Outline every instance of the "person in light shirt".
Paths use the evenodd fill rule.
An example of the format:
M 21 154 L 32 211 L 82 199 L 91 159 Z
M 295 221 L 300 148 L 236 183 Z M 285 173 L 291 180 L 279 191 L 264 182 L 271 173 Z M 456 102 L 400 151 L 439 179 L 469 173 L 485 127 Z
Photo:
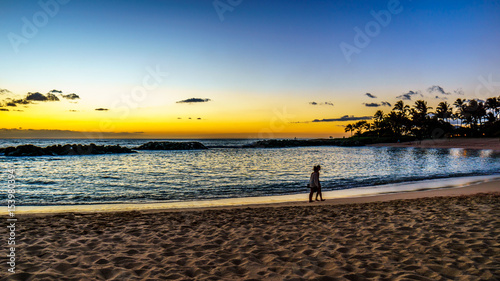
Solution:
M 322 166 L 318 165 L 313 167 L 313 173 L 311 173 L 311 175 L 310 180 L 308 186 L 310 187 L 309 202 L 313 202 L 312 198 L 314 193 L 316 192 L 316 199 L 314 200 L 319 201 L 318 198 L 319 195 L 321 201 L 326 201 L 322 198 L 321 185 L 321 184 L 319 180 L 319 172 Z

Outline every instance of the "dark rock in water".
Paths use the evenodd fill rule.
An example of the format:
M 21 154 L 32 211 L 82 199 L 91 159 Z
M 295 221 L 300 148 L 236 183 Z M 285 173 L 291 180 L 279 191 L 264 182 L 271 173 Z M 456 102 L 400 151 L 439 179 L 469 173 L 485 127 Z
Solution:
M 0 148 L 0 153 L 2 153 L 6 156 L 24 156 L 61 155 L 85 155 L 106 154 L 129 153 L 137 153 L 134 150 L 124 147 L 118 145 L 104 146 L 100 146 L 93 144 L 88 145 L 74 144 L 73 145 L 67 144 L 63 146 L 59 145 L 55 145 L 42 148 L 37 146 L 31 145 L 22 145 L 15 147 Z
M 142 145 L 133 149 L 140 150 L 189 150 L 204 149 L 208 149 L 206 146 L 199 142 L 149 142 L 147 143 Z
M 363 146 L 364 144 L 358 141 L 339 139 L 319 139 L 297 140 L 291 140 L 287 139 L 281 140 L 272 139 L 270 140 L 263 140 L 259 141 L 249 144 L 242 146 L 248 148 L 274 148 L 289 147 L 312 146 Z
M 0 151 L 4 153 L 4 155 L 9 156 L 37 156 L 46 155 L 43 148 L 41 148 L 30 144 L 28 145 L 22 145 L 15 147 L 8 147 Z

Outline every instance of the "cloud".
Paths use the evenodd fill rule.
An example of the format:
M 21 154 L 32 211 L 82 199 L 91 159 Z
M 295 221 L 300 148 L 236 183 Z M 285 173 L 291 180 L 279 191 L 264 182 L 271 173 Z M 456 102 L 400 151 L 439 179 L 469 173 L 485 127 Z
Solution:
M 1 89 L 0 87 L 0 94 L 5 94 L 10 93 L 12 92 L 6 89 Z
M 59 101 L 59 98 L 55 95 L 51 93 L 50 92 L 45 95 L 38 92 L 28 92 L 25 98 L 24 98 L 19 99 L 7 98 L 2 101 L 5 105 L 13 107 L 19 104 L 25 105 L 30 104 L 33 102 L 41 101 L 45 102 L 50 101 Z
M 382 104 L 376 103 L 362 103 L 367 107 L 380 107 L 381 105 Z
M 331 102 L 324 102 L 318 103 L 314 101 L 313 102 L 309 102 L 309 104 L 314 105 L 324 105 L 333 106 L 335 105 Z
M 396 97 L 396 98 L 404 100 L 411 100 L 413 95 L 418 95 L 422 97 L 424 96 L 418 91 L 415 92 L 410 90 L 409 92 Z
M 377 98 L 377 97 L 373 95 L 370 93 L 368 93 L 364 94 L 370 98 Z
M 0 111 L 9 111 L 9 109 L 4 108 L 0 108 Z
M 190 98 L 188 99 L 175 102 L 178 103 L 199 103 L 211 101 L 210 99 L 206 98 L 205 99 L 199 98 Z
M 352 121 L 367 120 L 371 120 L 372 118 L 372 116 L 356 116 L 358 117 L 351 115 L 352 116 L 346 115 L 343 116 L 339 118 L 325 119 L 315 119 L 311 122 L 329 122 L 348 121 Z
M 104 108 L 96 108 L 95 111 L 107 111 L 110 109 Z
M 430 93 L 438 93 L 444 95 L 450 95 L 451 93 L 445 91 L 442 87 L 435 85 L 433 86 L 428 88 L 427 91 Z
M 54 89 L 45 94 L 41 94 L 40 92 L 28 92 L 24 98 L 8 97 L 0 101 L 0 106 L 7 106 L 14 107 L 18 105 L 23 105 L 36 104 L 36 102 L 46 102 L 61 101 L 54 93 L 58 93 L 59 94 L 63 92 L 58 90 Z M 71 100 L 80 99 L 79 95 L 72 93 L 67 95 L 61 94 L 63 98 Z M 4 89 L 0 89 L 0 93 L 10 93 L 10 91 Z
M 47 93 L 47 95 L 44 95 L 38 92 L 33 93 L 29 92 L 26 97 L 25 100 L 28 101 L 59 101 L 59 98 L 55 95 L 51 93 Z
M 18 104 L 22 104 L 27 105 L 25 104 L 30 104 L 30 102 L 25 99 L 9 99 L 7 100 L 11 100 L 12 103 Z
M 372 107 L 389 106 L 390 108 L 391 104 L 388 102 L 383 101 L 379 103 L 362 103 L 367 107 Z
M 454 91 L 454 93 L 458 95 L 464 95 L 464 91 L 460 88 Z
M 80 99 L 80 98 L 77 94 L 73 93 L 66 95 L 62 94 L 61 96 L 66 99 L 71 100 Z

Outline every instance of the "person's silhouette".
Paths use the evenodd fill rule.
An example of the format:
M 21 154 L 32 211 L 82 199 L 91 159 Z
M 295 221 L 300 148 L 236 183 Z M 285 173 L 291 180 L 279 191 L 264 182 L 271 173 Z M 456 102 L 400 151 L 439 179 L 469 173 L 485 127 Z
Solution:
M 326 201 L 322 198 L 321 185 L 321 184 L 319 180 L 319 172 L 322 166 L 318 165 L 313 167 L 313 173 L 311 173 L 311 175 L 309 183 L 310 191 L 309 198 L 309 202 L 313 202 L 312 198 L 314 193 L 317 192 L 315 200 L 318 201 L 318 194 L 319 196 L 321 201 Z

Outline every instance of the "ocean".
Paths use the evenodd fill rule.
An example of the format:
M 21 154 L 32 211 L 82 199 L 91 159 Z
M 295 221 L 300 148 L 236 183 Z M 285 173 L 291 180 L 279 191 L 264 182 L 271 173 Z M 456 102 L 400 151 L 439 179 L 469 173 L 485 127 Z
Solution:
M 500 154 L 490 150 L 396 148 L 380 147 L 324 147 L 260 148 L 236 148 L 257 140 L 219 139 L 215 140 L 154 140 L 159 141 L 198 141 L 211 148 L 207 150 L 173 151 L 141 151 L 131 154 L 59 156 L 15 157 L 0 156 L 3 178 L 2 192 L 7 193 L 7 169 L 14 169 L 16 174 L 16 204 L 23 206 L 80 205 L 93 204 L 134 203 L 161 203 L 284 195 L 304 194 L 309 191 L 306 187 L 313 165 L 322 165 L 320 178 L 324 191 L 341 190 L 354 190 L 361 187 L 385 186 L 396 183 L 411 183 L 439 179 L 480 176 L 500 176 Z M 81 144 L 116 145 L 134 147 L 152 140 L 123 139 L 39 140 L 15 140 L 5 139 L 0 141 L 0 147 L 32 144 L 43 147 L 56 144 Z M 6 206 L 6 199 L 1 204 Z

